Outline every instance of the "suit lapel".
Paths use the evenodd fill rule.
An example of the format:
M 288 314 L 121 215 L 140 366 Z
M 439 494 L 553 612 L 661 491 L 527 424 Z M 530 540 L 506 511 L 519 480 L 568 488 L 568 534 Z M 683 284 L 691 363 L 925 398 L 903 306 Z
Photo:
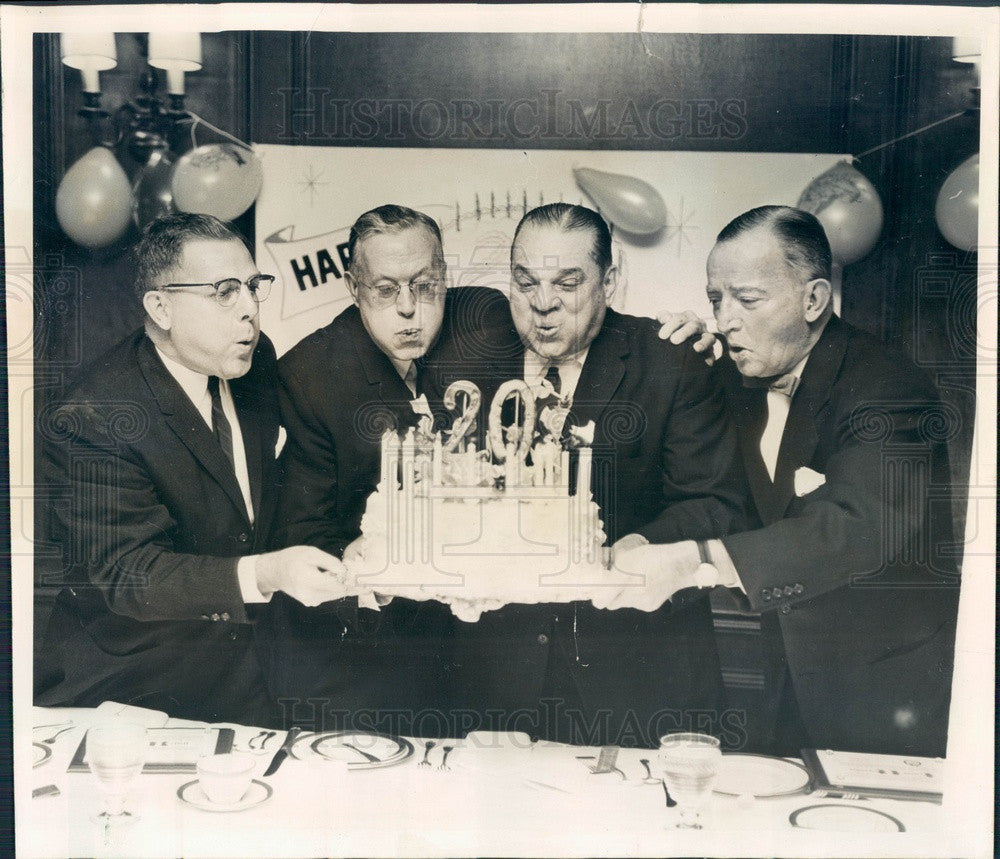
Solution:
M 138 350 L 138 365 L 159 407 L 166 423 L 206 471 L 219 484 L 249 526 L 245 502 L 232 468 L 208 426 L 186 394 L 166 369 L 156 353 L 152 342 L 144 336 Z
M 626 366 L 625 359 L 630 354 L 631 346 L 628 335 L 619 321 L 617 312 L 609 309 L 600 330 L 590 346 L 573 398 L 571 414 L 567 423 L 582 426 L 592 420 L 599 429 L 601 425 L 601 415 L 619 387 L 625 374 Z M 599 432 L 595 437 L 595 443 L 603 441 Z
M 794 495 L 794 474 L 797 469 L 811 464 L 818 442 L 816 427 L 816 416 L 827 403 L 846 351 L 846 330 L 838 317 L 832 316 L 812 352 L 803 371 L 799 387 L 792 400 L 780 447 L 775 473 L 776 515 L 782 517 Z

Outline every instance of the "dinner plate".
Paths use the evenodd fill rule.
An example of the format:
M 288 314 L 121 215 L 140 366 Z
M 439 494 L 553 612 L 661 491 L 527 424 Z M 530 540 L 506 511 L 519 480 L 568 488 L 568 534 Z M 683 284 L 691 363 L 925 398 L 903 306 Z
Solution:
M 201 810 L 213 812 L 236 812 L 246 810 L 257 806 L 267 801 L 274 794 L 270 784 L 254 779 L 245 795 L 239 802 L 222 804 L 210 801 L 204 792 L 198 780 L 185 783 L 177 791 L 177 795 L 180 800 Z
M 714 793 L 730 796 L 752 796 L 759 799 L 792 795 L 806 791 L 811 781 L 811 773 L 802 765 L 782 758 L 746 753 L 723 753 L 714 787 Z
M 790 823 L 797 828 L 828 831 L 851 832 L 906 832 L 902 822 L 888 814 L 874 809 L 857 806 L 828 804 L 817 804 L 798 809 L 789 816 Z
M 39 767 L 51 758 L 52 753 L 50 748 L 43 744 L 37 742 L 33 742 L 33 768 Z
M 407 739 L 391 735 L 353 731 L 335 731 L 301 736 L 293 743 L 291 754 L 299 760 L 317 756 L 326 760 L 346 763 L 349 769 L 371 769 L 398 764 L 412 756 L 414 747 Z

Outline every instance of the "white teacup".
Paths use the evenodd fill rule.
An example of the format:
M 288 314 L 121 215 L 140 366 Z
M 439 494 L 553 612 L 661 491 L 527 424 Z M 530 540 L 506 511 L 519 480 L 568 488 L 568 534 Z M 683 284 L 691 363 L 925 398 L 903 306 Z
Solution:
M 247 754 L 235 752 L 202 757 L 198 761 L 197 768 L 200 786 L 211 803 L 229 805 L 237 803 L 242 799 L 249 789 L 255 765 L 254 758 Z

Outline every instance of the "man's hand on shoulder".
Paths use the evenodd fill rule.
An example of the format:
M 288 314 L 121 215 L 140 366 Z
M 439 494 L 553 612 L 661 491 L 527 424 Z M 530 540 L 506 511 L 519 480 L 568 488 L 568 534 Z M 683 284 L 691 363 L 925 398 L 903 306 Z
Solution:
M 677 313 L 664 310 L 657 314 L 657 319 L 661 324 L 659 335 L 660 339 L 667 339 L 677 346 L 688 340 L 693 350 L 704 355 L 706 363 L 710 366 L 714 363 L 716 357 L 714 349 L 717 339 L 715 335 L 707 330 L 706 323 L 691 311 L 685 311 Z
M 257 556 L 255 566 L 259 591 L 266 595 L 280 590 L 309 607 L 347 596 L 346 569 L 339 559 L 315 547 L 307 546 L 294 546 L 282 550 Z

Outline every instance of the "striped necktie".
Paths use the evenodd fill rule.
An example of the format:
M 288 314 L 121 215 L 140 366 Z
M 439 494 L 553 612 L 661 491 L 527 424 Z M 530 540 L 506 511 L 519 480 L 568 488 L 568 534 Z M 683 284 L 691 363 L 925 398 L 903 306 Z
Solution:
M 213 433 L 235 474 L 235 468 L 231 426 L 224 412 L 220 392 L 220 379 L 216 376 L 208 376 L 208 389 L 211 396 Z

